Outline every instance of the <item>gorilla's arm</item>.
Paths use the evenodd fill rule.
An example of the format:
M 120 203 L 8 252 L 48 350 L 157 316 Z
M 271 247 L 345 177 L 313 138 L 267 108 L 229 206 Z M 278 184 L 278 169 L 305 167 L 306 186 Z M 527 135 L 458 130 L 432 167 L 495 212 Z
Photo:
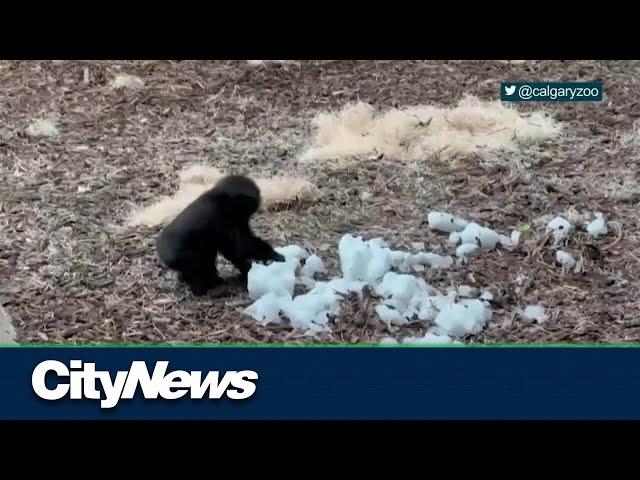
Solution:
M 285 261 L 285 257 L 275 251 L 270 244 L 255 235 L 247 228 L 238 227 L 232 232 L 230 249 L 226 248 L 220 253 L 229 261 L 240 270 L 242 277 L 246 280 L 247 275 L 253 261 L 276 261 L 281 262 Z

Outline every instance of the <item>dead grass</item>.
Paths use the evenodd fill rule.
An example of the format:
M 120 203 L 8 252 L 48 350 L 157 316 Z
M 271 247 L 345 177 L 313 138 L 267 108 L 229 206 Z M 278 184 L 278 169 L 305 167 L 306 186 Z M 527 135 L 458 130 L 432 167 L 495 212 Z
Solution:
M 60 134 L 53 121 L 49 119 L 34 119 L 27 128 L 26 132 L 29 136 L 36 137 L 41 137 L 52 138 L 56 137 Z
M 122 74 L 116 75 L 111 84 L 111 88 L 115 90 L 126 88 L 136 90 L 143 89 L 145 85 L 143 80 L 135 75 Z
M 638 150 L 626 139 L 639 115 L 640 67 L 635 63 L 587 62 L 526 62 L 522 64 L 490 62 L 302 62 L 299 68 L 252 68 L 244 62 L 0 62 L 0 77 L 5 101 L 0 111 L 0 279 L 0 302 L 12 318 L 22 342 L 241 342 L 376 341 L 390 334 L 397 338 L 424 334 L 425 325 L 415 325 L 389 332 L 372 311 L 373 300 L 348 299 L 332 332 L 314 340 L 287 326 L 262 327 L 240 312 L 251 302 L 239 289 L 231 267 L 224 262 L 220 272 L 230 280 L 229 287 L 198 300 L 189 295 L 155 259 L 154 243 L 157 227 L 117 228 L 132 208 L 175 193 L 181 180 L 175 174 L 191 164 L 206 163 L 227 172 L 248 171 L 262 179 L 283 175 L 310 179 L 319 188 L 315 202 L 267 211 L 256 217 L 255 230 L 278 245 L 297 243 L 322 256 L 332 276 L 337 273 L 336 245 L 344 232 L 384 237 L 396 248 L 410 248 L 411 242 L 424 242 L 427 248 L 451 254 L 446 238 L 419 225 L 431 208 L 451 212 L 502 229 L 533 223 L 539 217 L 573 208 L 580 212 L 601 212 L 618 225 L 597 241 L 580 232 L 565 246 L 585 261 L 585 274 L 564 273 L 553 263 L 556 248 L 546 234 L 534 228 L 524 236 L 522 250 L 487 253 L 457 271 L 427 270 L 423 277 L 438 289 L 464 284 L 490 290 L 495 296 L 493 321 L 470 342 L 619 342 L 640 340 L 638 185 Z M 312 119 L 320 112 L 335 111 L 361 100 L 381 111 L 413 105 L 456 106 L 465 92 L 484 100 L 496 99 L 503 78 L 551 78 L 560 81 L 603 80 L 607 91 L 606 104 L 547 104 L 554 118 L 566 125 L 567 138 L 519 153 L 495 152 L 490 163 L 481 152 L 463 154 L 455 165 L 433 154 L 424 165 L 390 153 L 373 162 L 344 164 L 328 170 L 322 162 L 299 164 L 298 156 L 314 133 Z M 47 138 L 25 136 L 25 128 L 33 118 L 54 118 L 62 136 Z M 540 303 L 551 317 L 543 324 L 523 324 L 515 313 L 518 308 Z M 110 81 L 123 71 L 144 79 L 144 90 L 110 89 Z M 517 111 L 530 113 L 536 106 L 520 105 Z
M 306 162 L 338 159 L 360 155 L 390 155 L 408 160 L 423 161 L 436 153 L 445 158 L 479 152 L 506 151 L 516 151 L 519 145 L 531 145 L 554 139 L 560 134 L 561 126 L 543 111 L 537 111 L 525 116 L 517 110 L 497 101 L 485 102 L 470 96 L 462 99 L 455 107 L 418 106 L 400 109 L 394 108 L 378 114 L 368 103 L 347 104 L 337 113 L 321 113 L 313 119 L 317 130 L 314 144 L 301 155 L 301 161 Z
M 218 169 L 207 165 L 191 165 L 179 173 L 180 183 L 178 191 L 172 196 L 165 196 L 147 207 L 134 209 L 129 216 L 126 223 L 130 226 L 144 225 L 149 227 L 165 225 L 202 194 L 213 187 L 226 173 Z M 311 201 L 316 191 L 315 186 L 307 180 L 295 177 L 279 176 L 271 178 L 254 178 L 260 190 L 262 199 L 261 210 L 267 210 L 293 204 L 298 204 Z

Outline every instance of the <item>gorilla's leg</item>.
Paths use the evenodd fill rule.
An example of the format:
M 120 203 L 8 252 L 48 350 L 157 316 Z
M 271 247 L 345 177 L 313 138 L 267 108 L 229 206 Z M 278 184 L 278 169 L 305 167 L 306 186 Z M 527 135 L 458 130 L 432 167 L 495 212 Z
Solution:
M 206 294 L 209 290 L 222 283 L 221 279 L 215 275 L 210 270 L 196 269 L 183 271 L 180 273 L 181 281 L 187 284 L 194 295 L 200 296 Z
M 188 260 L 183 260 L 178 271 L 178 277 L 179 281 L 186 283 L 189 287 L 193 294 L 198 296 L 206 294 L 209 290 L 224 282 L 218 275 L 215 260 L 216 256 L 211 257 L 210 255 L 203 256 L 194 255 Z M 210 258 L 209 262 L 203 262 L 202 258 Z

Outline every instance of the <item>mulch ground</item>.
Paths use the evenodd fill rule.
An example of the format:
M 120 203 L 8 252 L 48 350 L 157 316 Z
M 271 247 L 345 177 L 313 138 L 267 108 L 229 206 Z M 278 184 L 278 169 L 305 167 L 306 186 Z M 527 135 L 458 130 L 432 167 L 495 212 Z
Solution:
M 390 331 L 376 318 L 374 298 L 347 299 L 332 331 L 314 340 L 287 325 L 262 327 L 240 311 L 251 302 L 236 282 L 203 298 L 193 298 L 156 261 L 154 243 L 157 228 L 124 229 L 121 222 L 131 208 L 177 189 L 177 171 L 193 162 L 208 162 L 225 170 L 263 176 L 283 172 L 312 178 L 320 188 L 316 202 L 261 214 L 254 222 L 256 232 L 278 245 L 297 244 L 319 254 L 336 274 L 337 242 L 344 233 L 383 237 L 396 248 L 409 248 L 412 242 L 423 242 L 435 251 L 451 252 L 445 236 L 420 226 L 430 209 L 448 211 L 504 231 L 519 224 L 533 225 L 539 216 L 558 214 L 572 206 L 581 211 L 600 211 L 615 224 L 606 237 L 595 240 L 579 232 L 566 246 L 585 261 L 585 273 L 565 273 L 554 264 L 555 247 L 541 229 L 524 236 L 521 250 L 484 253 L 463 268 L 445 271 L 428 270 L 422 275 L 436 287 L 465 284 L 489 290 L 495 295 L 493 320 L 469 342 L 626 342 L 640 339 L 640 228 L 638 222 L 640 137 L 634 137 L 634 122 L 640 115 L 640 64 L 636 62 L 538 62 L 521 65 L 477 61 L 303 62 L 299 65 L 252 68 L 244 62 L 27 62 L 1 61 L 0 70 L 0 302 L 11 315 L 22 342 L 374 342 L 389 334 L 398 338 L 426 331 L 425 324 Z M 564 137 L 539 148 L 512 155 L 498 154 L 491 162 L 479 154 L 448 161 L 435 155 L 417 164 L 394 158 L 301 166 L 295 159 L 313 135 L 311 120 L 319 110 L 340 108 L 349 101 L 364 100 L 379 108 L 420 104 L 453 105 L 466 93 L 485 99 L 499 99 L 499 84 L 504 80 L 604 81 L 606 100 L 600 104 L 558 103 L 545 105 L 566 127 Z M 35 139 L 24 134 L 31 118 L 53 117 L 62 135 L 54 139 Z M 543 304 L 552 316 L 542 325 L 522 323 L 514 310 L 535 303 Z M 111 90 L 108 83 L 118 72 L 139 75 L 147 84 L 141 91 Z M 223 261 L 222 276 L 236 275 Z M 523 111 L 538 107 L 532 104 L 519 106 Z

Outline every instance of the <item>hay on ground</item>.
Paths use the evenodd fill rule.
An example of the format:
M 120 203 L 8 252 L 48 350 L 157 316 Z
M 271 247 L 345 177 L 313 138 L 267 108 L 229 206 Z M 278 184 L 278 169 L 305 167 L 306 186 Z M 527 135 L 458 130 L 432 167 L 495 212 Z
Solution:
M 145 84 L 143 80 L 139 77 L 134 75 L 124 74 L 115 76 L 111 83 L 111 89 L 118 90 L 124 88 L 135 90 L 139 90 L 144 88 Z
M 301 62 L 293 60 L 247 60 L 247 64 L 253 67 L 258 67 L 265 66 L 269 64 L 277 64 L 283 66 L 291 65 L 295 65 L 299 66 Z
M 528 61 L 526 60 L 495 60 L 499 63 L 517 65 L 522 65 L 526 63 Z M 534 63 L 533 61 L 529 61 L 530 63 Z
M 48 119 L 34 119 L 31 123 L 27 128 L 26 132 L 29 136 L 36 137 L 40 137 L 53 138 L 59 136 L 59 132 L 56 126 L 52 120 Z
M 200 164 L 190 166 L 179 173 L 180 183 L 179 190 L 172 196 L 164 196 L 146 207 L 132 211 L 127 221 L 127 225 L 134 226 L 142 225 L 151 227 L 164 225 L 168 223 L 201 194 L 212 187 L 226 174 L 215 167 Z M 261 209 L 265 210 L 294 201 L 308 201 L 314 196 L 315 186 L 307 180 L 301 178 L 286 176 L 279 176 L 270 178 L 255 178 L 256 182 L 261 191 L 262 199 Z
M 377 115 L 372 107 L 365 103 L 348 104 L 338 113 L 320 113 L 314 120 L 317 131 L 315 143 L 301 155 L 300 160 L 304 162 L 344 158 L 357 155 L 380 154 L 399 156 L 413 160 L 420 160 L 432 153 L 439 152 L 445 157 L 476 152 L 480 150 L 516 150 L 519 144 L 537 143 L 557 137 L 561 130 L 560 125 L 544 112 L 537 112 L 526 116 L 498 101 L 484 102 L 474 97 L 466 97 L 454 108 L 439 108 L 432 106 L 417 106 L 404 109 L 392 109 Z

